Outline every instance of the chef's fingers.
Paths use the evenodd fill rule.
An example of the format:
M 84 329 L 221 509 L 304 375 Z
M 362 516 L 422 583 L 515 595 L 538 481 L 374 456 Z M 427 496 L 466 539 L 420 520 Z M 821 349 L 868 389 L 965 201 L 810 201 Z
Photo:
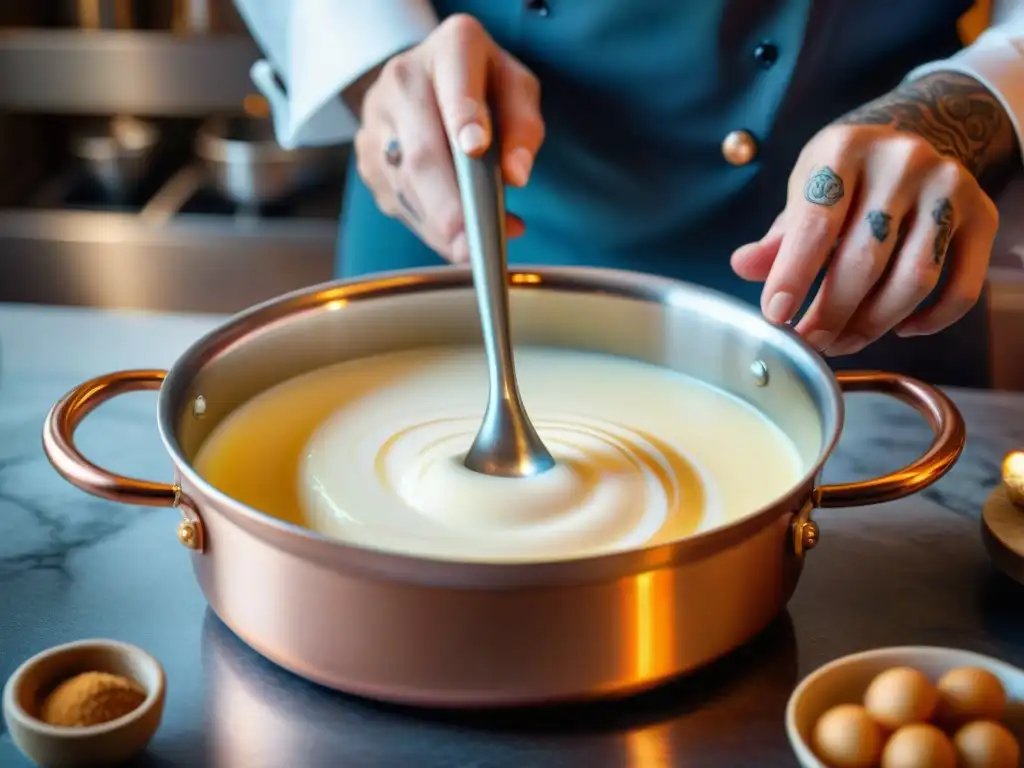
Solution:
M 907 318 L 935 288 L 939 281 L 949 244 L 963 216 L 957 209 L 960 197 L 943 192 L 936 193 L 936 185 L 926 185 L 912 216 L 912 221 L 905 242 L 893 261 L 890 273 L 873 296 L 860 307 L 844 331 L 826 352 L 831 355 L 851 354 L 861 350 Z
M 889 261 L 900 246 L 901 232 L 905 233 L 905 220 L 915 202 L 911 189 L 868 183 L 861 201 L 853 206 L 841 239 L 831 259 L 817 294 L 795 329 L 816 349 L 823 352 L 839 337 L 857 310 L 867 299 L 884 274 Z
M 988 266 L 998 226 L 998 211 L 988 196 L 980 196 L 979 211 L 957 231 L 951 244 L 948 259 L 950 263 L 950 274 L 935 303 L 931 306 L 913 315 L 897 327 L 896 333 L 901 336 L 925 335 L 935 333 L 947 327 L 960 319 L 976 304 L 984 289 Z
M 462 206 L 446 132 L 428 73 L 420 69 L 411 69 L 403 80 L 401 91 L 393 100 L 390 106 L 395 135 L 401 154 L 401 160 L 393 170 L 396 188 L 409 205 L 404 205 L 420 224 L 424 240 L 442 256 L 454 261 L 462 261 L 468 258 L 465 239 Z
M 859 163 L 854 156 L 853 148 L 838 139 L 831 139 L 827 145 L 818 145 L 807 162 L 800 162 L 790 183 L 786 231 L 762 293 L 762 311 L 770 321 L 779 323 L 791 321 L 802 305 L 818 274 L 832 253 L 843 226 L 857 182 Z
M 730 262 L 733 270 L 742 279 L 753 282 L 763 282 L 768 276 L 776 258 L 785 232 L 785 212 L 777 217 L 765 235 L 758 241 L 741 246 L 732 254 Z
M 528 68 L 509 54 L 501 52 L 494 68 L 495 92 L 491 98 L 500 135 L 503 176 L 509 184 L 519 187 L 525 186 L 529 178 L 536 154 L 544 140 L 545 127 L 541 114 L 539 81 Z
M 496 45 L 481 24 L 474 18 L 466 14 L 454 14 L 446 19 L 431 37 L 433 43 L 430 50 L 429 69 L 437 101 L 448 135 L 461 150 L 472 156 L 480 156 L 489 146 L 491 139 L 491 121 L 487 103 L 487 89 L 497 51 Z

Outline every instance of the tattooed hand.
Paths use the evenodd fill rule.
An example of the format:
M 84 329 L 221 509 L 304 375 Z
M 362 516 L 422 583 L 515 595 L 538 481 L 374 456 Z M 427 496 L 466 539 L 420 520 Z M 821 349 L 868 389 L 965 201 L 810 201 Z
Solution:
M 491 143 L 492 107 L 501 126 L 501 163 L 505 182 L 516 187 L 525 185 L 544 135 L 538 80 L 524 65 L 497 45 L 478 21 L 464 14 L 452 14 L 421 43 L 395 56 L 343 94 L 346 101 L 362 119 L 354 144 L 358 171 L 383 212 L 404 222 L 420 239 L 449 261 L 468 260 L 463 214 L 450 148 L 449 138 L 468 154 L 480 157 Z M 524 222 L 509 212 L 506 219 L 509 238 L 524 234 Z
M 1015 138 L 1009 118 L 989 91 L 971 77 L 942 72 L 905 85 L 848 115 L 819 132 L 804 148 L 790 178 L 787 206 L 763 239 L 738 249 L 732 256 L 733 269 L 744 279 L 763 281 L 762 310 L 772 322 L 791 322 L 806 300 L 818 273 L 827 268 L 819 291 L 795 327 L 812 345 L 830 355 L 853 354 L 892 329 L 902 336 L 933 334 L 959 319 L 975 304 L 983 288 L 998 221 L 996 207 L 976 181 L 982 173 L 1014 160 Z M 936 288 L 945 265 L 949 274 L 934 305 L 922 310 L 917 308 Z

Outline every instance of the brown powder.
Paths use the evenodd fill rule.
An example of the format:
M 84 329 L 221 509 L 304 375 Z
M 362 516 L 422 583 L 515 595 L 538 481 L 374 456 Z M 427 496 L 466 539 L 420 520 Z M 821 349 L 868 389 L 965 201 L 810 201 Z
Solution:
M 42 720 L 50 725 L 70 727 L 81 727 L 97 725 L 122 717 L 140 706 L 146 698 L 146 692 L 135 682 L 125 677 L 103 672 L 84 672 L 61 683 L 44 701 L 41 712 Z

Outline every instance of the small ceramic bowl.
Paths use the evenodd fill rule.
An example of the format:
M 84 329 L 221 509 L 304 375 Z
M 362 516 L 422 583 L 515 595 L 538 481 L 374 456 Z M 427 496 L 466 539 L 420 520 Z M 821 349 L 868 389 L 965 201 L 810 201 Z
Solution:
M 994 658 L 963 650 L 937 647 L 909 646 L 878 649 L 846 656 L 820 667 L 801 682 L 790 697 L 786 712 L 786 729 L 791 746 L 803 768 L 829 768 L 812 752 L 811 739 L 814 726 L 820 716 L 833 706 L 845 703 L 861 703 L 866 689 L 876 675 L 892 667 L 905 666 L 917 669 L 934 681 L 951 669 L 968 666 L 986 669 L 998 677 L 1007 693 L 1008 701 L 1007 715 L 1002 721 L 1024 746 L 1024 671 Z
M 94 639 L 68 643 L 43 651 L 24 662 L 10 677 L 3 690 L 3 710 L 7 727 L 16 746 L 30 759 L 44 768 L 77 768 L 115 764 L 127 760 L 145 748 L 158 728 L 163 712 L 165 696 L 165 673 L 159 662 L 152 656 L 138 647 L 113 640 Z M 108 672 L 132 679 L 146 691 L 147 697 L 139 707 L 122 717 L 96 726 L 68 727 L 47 725 L 39 716 L 44 698 L 61 682 L 78 674 L 90 671 Z

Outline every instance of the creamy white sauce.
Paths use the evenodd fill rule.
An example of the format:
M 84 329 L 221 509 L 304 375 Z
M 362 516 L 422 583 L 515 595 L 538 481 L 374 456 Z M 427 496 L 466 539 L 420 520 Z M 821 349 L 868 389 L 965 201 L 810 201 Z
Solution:
M 486 476 L 467 469 L 462 461 L 476 433 L 486 403 L 487 381 L 482 352 L 477 348 L 434 347 L 349 361 L 288 381 L 258 396 L 227 418 L 206 441 L 196 461 L 197 469 L 215 486 L 252 506 L 342 540 L 373 548 L 446 559 L 497 561 L 524 561 L 572 558 L 666 542 L 722 525 L 754 511 L 789 491 L 804 471 L 792 441 L 751 406 L 695 380 L 648 364 L 593 353 L 528 347 L 517 350 L 516 361 L 525 405 L 558 466 L 538 477 L 519 479 Z

